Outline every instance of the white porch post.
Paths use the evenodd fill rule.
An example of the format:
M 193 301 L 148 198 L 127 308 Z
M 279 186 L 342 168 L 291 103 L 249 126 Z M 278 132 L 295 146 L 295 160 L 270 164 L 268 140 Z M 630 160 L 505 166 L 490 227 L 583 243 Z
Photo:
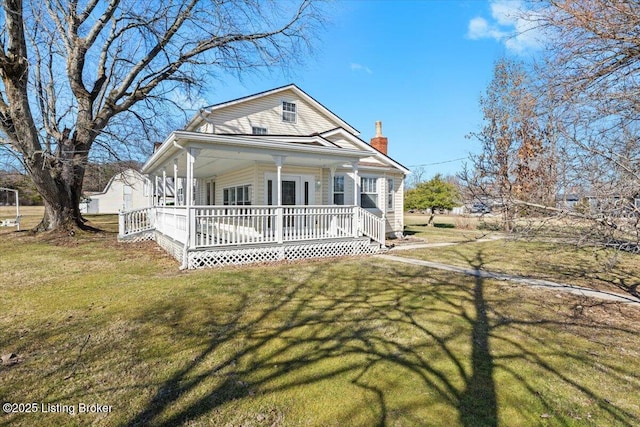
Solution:
M 150 203 L 149 205 L 153 207 L 154 206 L 156 205 L 156 201 L 157 181 L 157 177 L 155 174 L 150 176 L 154 177 L 152 181 L 150 177 L 148 180 L 148 187 L 149 185 L 148 192 L 149 190 L 148 196 L 148 200 Z
M 360 183 L 358 167 L 358 163 L 354 162 L 353 164 L 352 162 L 352 167 L 354 182 L 354 205 L 358 206 L 359 208 L 360 204 Z
M 353 188 L 354 196 L 354 203 L 353 228 L 353 233 L 355 239 L 360 236 L 359 212 L 360 204 L 360 186 L 358 170 L 358 165 L 357 161 L 352 163 L 352 168 L 354 183 L 354 190 Z
M 282 195 L 282 166 L 284 162 L 284 156 L 273 156 L 276 166 L 276 233 L 276 237 L 277 243 L 283 243 L 283 236 L 284 232 L 283 228 L 284 222 L 283 218 Z
M 382 186 L 383 192 L 382 196 L 379 196 L 379 200 L 381 200 L 382 220 L 380 234 L 383 240 L 386 235 L 386 218 L 387 214 L 386 214 L 388 206 L 388 195 L 390 191 L 388 175 L 385 173 L 382 178 L 383 182 Z
M 152 175 L 153 179 L 152 184 L 150 181 L 150 190 L 151 206 L 157 206 L 157 196 L 159 191 L 158 190 L 158 176 L 154 174 Z
M 199 150 L 192 148 L 188 148 L 186 153 L 187 157 L 186 174 L 186 189 L 182 190 L 185 197 L 185 204 L 187 212 L 187 235 L 189 236 L 188 243 L 189 248 L 195 247 L 196 239 L 196 218 L 194 206 L 194 194 L 193 190 L 194 184 L 194 172 L 193 170 L 195 158 L 198 154 Z
M 330 167 L 330 174 L 328 188 L 328 199 L 329 197 L 328 204 L 333 206 L 334 202 L 334 185 L 335 173 L 337 168 L 335 165 Z
M 163 181 L 162 188 L 163 192 L 162 199 L 162 205 L 165 206 L 166 206 L 166 201 L 167 187 L 166 183 L 167 177 L 166 172 L 166 168 L 163 168 L 162 173 L 163 174 L 162 177 Z
M 181 269 L 185 269 L 188 268 L 188 257 L 189 249 L 195 246 L 195 237 L 196 233 L 195 218 L 195 213 L 192 209 L 193 195 L 193 166 L 195 150 L 189 147 L 186 151 L 186 174 L 185 183 L 186 189 L 183 187 L 184 204 L 186 212 L 186 229 L 185 231 L 186 239 L 183 250 L 183 260 Z M 174 176 L 177 176 L 177 158 L 174 161 Z
M 178 160 L 176 157 L 174 160 L 173 169 L 174 189 L 174 206 L 178 206 L 178 191 L 177 193 L 178 187 L 178 182 L 177 184 L 178 176 Z
M 179 205 L 178 190 L 178 181 L 177 183 L 178 175 L 178 160 L 176 156 L 173 163 L 173 175 L 174 197 L 173 220 L 173 227 L 177 228 L 177 211 L 176 207 Z M 187 247 L 185 243 L 184 251 L 185 255 L 184 256 L 185 260 L 183 263 L 186 269 L 186 251 Z
M 334 165 L 330 167 L 330 174 L 328 186 L 328 198 L 327 205 L 335 205 L 334 196 L 334 186 L 335 174 L 337 167 Z M 330 233 L 332 236 L 337 235 L 337 215 L 333 214 L 330 219 Z

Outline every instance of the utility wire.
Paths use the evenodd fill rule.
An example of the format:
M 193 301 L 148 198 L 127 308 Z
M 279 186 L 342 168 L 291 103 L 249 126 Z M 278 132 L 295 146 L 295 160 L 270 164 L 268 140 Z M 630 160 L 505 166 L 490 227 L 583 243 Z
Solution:
M 430 166 L 443 164 L 455 162 L 468 159 L 468 157 L 461 157 L 463 158 L 458 158 L 450 160 L 439 162 L 425 164 L 409 165 L 409 167 L 415 167 Z

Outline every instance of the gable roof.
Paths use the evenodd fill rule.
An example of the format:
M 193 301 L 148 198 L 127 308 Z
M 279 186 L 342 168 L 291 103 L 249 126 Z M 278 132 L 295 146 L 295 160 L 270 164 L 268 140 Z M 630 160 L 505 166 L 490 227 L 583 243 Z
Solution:
M 370 151 L 372 157 L 376 158 L 386 164 L 401 170 L 405 175 L 410 173 L 409 169 L 385 154 L 376 149 L 357 136 L 353 135 L 341 128 L 336 128 L 321 133 L 318 135 L 324 138 L 327 138 L 333 135 L 339 134 L 364 151 Z
M 204 121 L 204 114 L 210 114 L 215 111 L 223 108 L 242 103 L 249 102 L 259 98 L 271 95 L 290 90 L 303 99 L 333 121 L 339 124 L 340 127 L 355 135 L 360 135 L 359 131 L 338 116 L 311 96 L 294 84 L 287 85 L 250 95 L 232 100 L 210 105 L 201 109 L 188 123 L 184 128 L 187 129 L 199 122 Z
M 121 181 L 128 184 L 129 180 L 149 181 L 142 173 L 137 170 L 131 168 L 127 168 L 113 175 L 109 180 L 102 191 L 87 192 L 87 194 L 92 193 L 90 194 L 95 196 L 106 194 L 110 189 L 114 182 L 115 181 Z

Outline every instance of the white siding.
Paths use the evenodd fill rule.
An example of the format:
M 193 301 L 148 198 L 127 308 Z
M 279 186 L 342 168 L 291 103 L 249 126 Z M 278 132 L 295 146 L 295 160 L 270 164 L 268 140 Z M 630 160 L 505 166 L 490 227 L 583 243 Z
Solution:
M 215 205 L 223 205 L 223 189 L 242 185 L 251 185 L 251 202 L 253 205 L 262 204 L 256 197 L 256 188 L 258 186 L 254 178 L 255 176 L 253 167 L 247 168 L 221 175 L 215 178 Z
M 324 181 L 321 181 L 321 187 L 316 193 L 315 186 L 315 182 L 323 179 L 323 170 L 320 168 L 315 168 L 291 166 L 285 164 L 282 168 L 282 175 L 298 175 L 313 176 L 313 181 L 310 185 L 310 192 L 314 193 L 314 204 L 322 204 L 322 196 L 325 186 Z M 256 170 L 256 181 L 259 183 L 256 192 L 258 204 L 265 204 L 265 174 L 270 173 L 276 173 L 277 171 L 275 164 L 258 164 Z M 304 204 L 301 200 L 299 204 Z
M 393 179 L 394 191 L 394 202 L 393 211 L 386 211 L 387 221 L 387 225 L 386 230 L 388 234 L 402 232 L 404 227 L 404 211 L 403 206 L 404 194 L 403 196 L 404 188 L 404 182 L 403 175 L 399 174 L 387 174 L 386 178 Z M 386 208 L 386 188 L 384 198 Z
M 350 141 L 347 140 L 339 135 L 336 135 L 331 137 L 327 137 L 326 139 L 332 142 L 342 148 L 353 149 L 362 149 Z
M 113 177 L 103 192 L 89 196 L 91 200 L 88 211 L 89 214 L 114 214 L 125 208 L 125 191 L 130 191 L 125 187 L 130 187 L 131 191 L 131 205 L 126 208 L 131 209 L 137 209 L 147 207 L 151 205 L 151 187 L 146 183 L 146 179 L 140 174 L 132 170 L 126 170 Z
M 205 179 L 195 179 L 194 205 L 206 205 L 206 183 Z
M 255 167 L 251 167 L 218 176 L 215 180 L 215 205 L 223 205 L 223 189 L 243 185 L 251 185 L 251 201 L 253 205 L 265 205 L 265 174 L 277 172 L 274 164 L 256 164 Z M 387 194 L 387 178 L 393 179 L 394 189 L 394 207 L 392 211 L 386 211 L 387 229 L 388 234 L 403 232 L 404 222 L 403 212 L 404 188 L 404 179 L 402 174 L 383 173 L 366 171 L 359 171 L 359 176 L 375 177 L 379 180 L 377 184 L 378 192 L 379 208 L 386 210 Z M 314 192 L 314 204 L 330 205 L 334 202 L 330 198 L 331 174 L 329 169 L 286 166 L 282 167 L 282 175 L 293 175 L 314 176 L 313 181 L 310 185 L 310 191 Z M 356 202 L 354 198 L 354 183 L 352 169 L 337 169 L 335 174 L 345 176 L 345 205 L 354 205 Z M 198 180 L 197 187 L 197 204 L 204 204 L 206 200 L 206 179 Z M 320 189 L 316 191 L 315 183 L 319 180 L 321 182 Z
M 312 105 L 296 95 L 292 90 L 282 92 L 262 97 L 221 108 L 213 112 L 208 119 L 214 125 L 208 124 L 201 126 L 200 131 L 207 132 L 229 134 L 251 134 L 253 126 L 266 128 L 269 135 L 308 135 L 329 130 L 340 126 Z M 282 101 L 295 103 L 297 110 L 297 123 L 287 123 L 282 121 Z
M 345 177 L 344 184 L 345 193 L 344 202 L 345 205 L 355 205 L 354 194 L 354 187 L 353 174 L 351 169 L 340 169 L 338 168 L 335 173 L 335 177 L 341 175 Z M 327 191 L 323 195 L 323 200 L 326 200 L 326 204 L 333 204 L 333 200 L 329 198 L 329 192 L 327 187 Z M 327 170 L 326 177 L 327 186 L 333 184 L 330 180 L 331 180 L 330 170 Z
M 362 150 L 362 146 L 352 142 L 338 134 L 326 138 L 330 141 L 342 148 L 360 150 Z M 361 162 L 372 164 L 379 165 L 383 167 L 389 166 L 373 156 L 370 157 L 362 158 Z

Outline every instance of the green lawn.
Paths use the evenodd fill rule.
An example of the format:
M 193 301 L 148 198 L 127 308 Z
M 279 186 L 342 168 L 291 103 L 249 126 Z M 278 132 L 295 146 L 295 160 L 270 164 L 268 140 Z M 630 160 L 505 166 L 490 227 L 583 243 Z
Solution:
M 498 235 L 498 233 L 487 230 L 479 230 L 478 225 L 480 222 L 478 217 L 471 217 L 440 215 L 436 215 L 433 222 L 433 226 L 426 226 L 430 215 L 424 214 L 405 214 L 405 235 L 412 240 L 421 240 L 427 243 L 460 242 L 467 241 L 471 241 L 482 238 Z
M 110 405 L 112 412 L 83 414 L 49 413 L 0 415 L 0 425 L 288 426 L 518 426 L 522 425 L 603 426 L 635 425 L 640 416 L 637 327 L 640 309 L 514 286 L 365 257 L 200 271 L 178 271 L 178 263 L 152 244 L 117 244 L 113 233 L 42 238 L 3 230 L 0 234 L 0 330 L 0 354 L 17 353 L 21 363 L 0 367 L 0 392 L 3 402 L 59 404 L 77 409 L 80 403 Z M 112 229 L 116 217 L 94 217 L 93 221 Z

